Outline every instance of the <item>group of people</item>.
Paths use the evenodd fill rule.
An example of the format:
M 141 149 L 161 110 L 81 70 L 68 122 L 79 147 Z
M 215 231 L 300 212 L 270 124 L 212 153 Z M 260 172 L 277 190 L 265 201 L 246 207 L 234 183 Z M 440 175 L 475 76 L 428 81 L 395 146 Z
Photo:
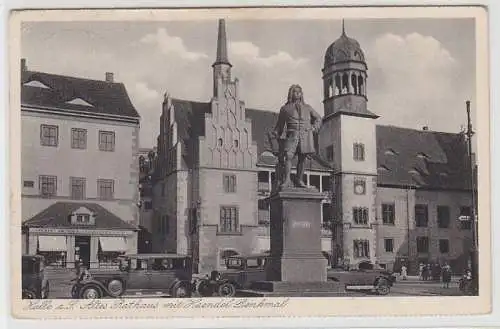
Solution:
M 429 264 L 419 263 L 419 279 L 425 281 L 431 280 L 438 281 L 441 279 L 445 288 L 449 288 L 449 284 L 451 281 L 452 273 L 450 265 L 446 263 L 442 266 L 437 263 L 433 264 Z

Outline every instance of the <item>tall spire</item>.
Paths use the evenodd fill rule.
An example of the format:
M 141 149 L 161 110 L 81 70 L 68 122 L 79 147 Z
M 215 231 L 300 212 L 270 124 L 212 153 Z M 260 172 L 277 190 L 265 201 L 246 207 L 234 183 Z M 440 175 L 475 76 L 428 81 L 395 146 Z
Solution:
M 214 65 L 220 64 L 224 64 L 231 65 L 228 59 L 227 48 L 227 42 L 225 26 L 225 20 L 223 19 L 219 19 L 217 47 L 216 61 L 215 61 Z
M 345 30 L 345 22 L 343 18 L 342 20 L 342 35 L 346 35 Z

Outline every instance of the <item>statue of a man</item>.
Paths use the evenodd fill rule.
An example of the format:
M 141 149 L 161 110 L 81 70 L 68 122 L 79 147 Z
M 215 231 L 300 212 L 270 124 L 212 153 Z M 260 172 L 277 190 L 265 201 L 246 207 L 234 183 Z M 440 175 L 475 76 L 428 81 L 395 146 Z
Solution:
M 279 139 L 283 138 L 278 156 L 280 171 L 277 175 L 279 187 L 289 187 L 293 184 L 297 187 L 307 187 L 303 181 L 304 167 L 304 163 L 307 156 L 316 152 L 314 140 L 314 133 L 320 130 L 322 119 L 319 114 L 309 105 L 304 102 L 302 88 L 298 85 L 293 85 L 289 88 L 287 102 L 280 110 L 277 123 L 273 132 L 274 137 Z M 296 154 L 298 157 L 296 181 L 291 182 L 291 173 L 292 161 Z

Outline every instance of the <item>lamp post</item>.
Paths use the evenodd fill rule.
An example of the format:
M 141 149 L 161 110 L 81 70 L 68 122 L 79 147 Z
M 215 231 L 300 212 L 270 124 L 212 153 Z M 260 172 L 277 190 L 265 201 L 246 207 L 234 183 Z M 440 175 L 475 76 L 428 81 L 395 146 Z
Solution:
M 470 101 L 466 100 L 466 106 L 468 127 L 466 133 L 468 140 L 468 151 L 470 171 L 471 196 L 472 204 L 470 216 L 472 233 L 472 247 L 470 251 L 471 270 L 474 286 L 477 290 L 478 284 L 478 258 L 477 237 L 477 233 L 476 206 L 475 183 L 475 175 L 474 170 L 475 166 L 473 157 L 472 152 L 472 137 L 474 134 L 472 127 L 470 112 Z

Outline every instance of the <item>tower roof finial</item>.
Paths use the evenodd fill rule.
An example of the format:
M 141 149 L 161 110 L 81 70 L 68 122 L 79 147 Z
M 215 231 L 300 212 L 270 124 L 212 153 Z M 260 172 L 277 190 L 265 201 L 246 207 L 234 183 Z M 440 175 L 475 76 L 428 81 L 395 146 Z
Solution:
M 225 20 L 223 19 L 219 19 L 218 32 L 217 46 L 217 50 L 216 59 L 214 65 L 217 64 L 228 64 L 230 65 L 228 58 L 227 45 L 227 40 L 225 26 Z
M 342 35 L 346 35 L 345 30 L 345 21 L 346 20 L 342 19 Z

